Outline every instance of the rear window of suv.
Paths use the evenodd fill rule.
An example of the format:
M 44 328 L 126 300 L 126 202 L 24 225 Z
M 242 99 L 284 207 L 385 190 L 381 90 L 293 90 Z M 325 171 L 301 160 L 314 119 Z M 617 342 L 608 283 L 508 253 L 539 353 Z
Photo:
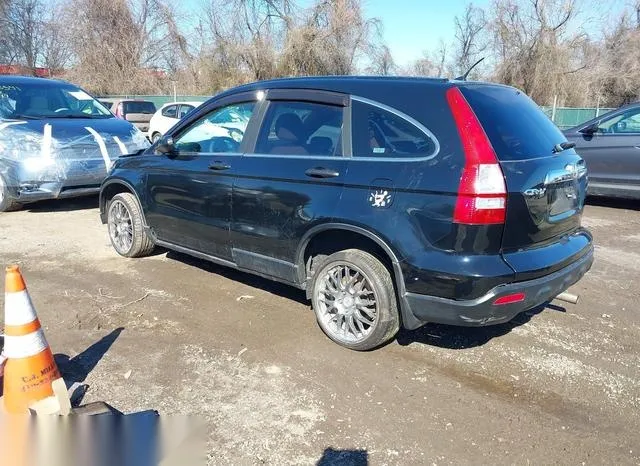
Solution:
M 499 159 L 504 161 L 529 159 L 546 156 L 551 156 L 553 147 L 557 144 L 567 140 L 555 125 L 530 98 L 520 91 L 514 88 L 500 86 L 480 85 L 469 85 L 460 87 L 463 94 L 473 109 L 488 136 Z
M 153 102 L 145 101 L 132 101 L 124 103 L 124 112 L 128 114 L 130 113 L 147 114 L 152 114 L 156 112 L 156 108 Z

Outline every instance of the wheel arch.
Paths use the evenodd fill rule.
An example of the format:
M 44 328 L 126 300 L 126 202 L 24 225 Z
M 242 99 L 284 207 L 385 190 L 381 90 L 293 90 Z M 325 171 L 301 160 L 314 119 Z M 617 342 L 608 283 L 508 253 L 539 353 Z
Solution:
M 148 227 L 141 201 L 134 187 L 127 181 L 120 179 L 113 179 L 105 181 L 103 184 L 100 191 L 99 201 L 100 217 L 103 224 L 107 224 L 107 202 L 115 196 L 115 195 L 126 192 L 134 195 L 140 207 L 144 227 Z
M 385 255 L 381 259 L 390 269 L 395 286 L 400 309 L 400 314 L 402 325 L 410 329 L 418 327 L 423 324 L 415 318 L 411 312 L 405 296 L 406 291 L 403 273 L 398 255 L 388 243 L 377 233 L 360 226 L 344 223 L 325 223 L 309 229 L 301 240 L 296 255 L 296 263 L 299 275 L 298 279 L 301 284 L 306 283 L 305 287 L 308 294 L 310 282 L 308 275 L 308 260 L 311 255 L 310 246 L 313 247 L 315 241 L 323 235 L 342 233 L 354 234 L 374 245 L 378 251 L 382 251 Z M 342 246 L 335 246 L 336 250 L 352 247 L 347 237 Z

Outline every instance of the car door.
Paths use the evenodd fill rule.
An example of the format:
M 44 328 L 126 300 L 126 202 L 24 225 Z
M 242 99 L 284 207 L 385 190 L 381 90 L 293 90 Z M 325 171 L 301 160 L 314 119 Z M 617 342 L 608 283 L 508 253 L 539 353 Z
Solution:
M 298 280 L 296 258 L 297 247 L 306 231 L 313 226 L 331 220 L 339 200 L 346 174 L 346 163 L 343 130 L 348 101 L 346 95 L 329 92 L 279 89 L 268 91 L 254 148 L 242 157 L 242 167 L 235 180 L 233 195 L 233 212 L 232 231 L 233 259 L 241 267 L 275 278 L 294 283 Z
M 231 206 L 233 182 L 244 147 L 244 134 L 250 123 L 257 102 L 254 94 L 238 94 L 210 104 L 200 112 L 191 116 L 190 121 L 185 125 L 178 125 L 166 138 L 173 137 L 174 153 L 167 156 L 158 155 L 156 164 L 147 170 L 146 195 L 148 202 L 147 220 L 161 244 L 167 243 L 226 260 L 232 260 L 229 234 L 231 218 Z M 245 127 L 240 129 L 236 124 L 231 132 L 225 127 L 220 115 L 231 110 L 244 116 Z
M 597 132 L 592 134 L 584 133 L 579 133 L 577 139 L 572 138 L 576 143 L 576 151 L 586 160 L 591 188 L 607 191 L 623 187 L 640 187 L 640 107 L 625 110 L 605 118 L 598 123 Z
M 440 143 L 432 132 L 422 124 L 403 112 L 380 103 L 354 95 L 351 99 L 351 134 L 352 152 L 348 162 L 348 181 L 345 185 L 338 209 L 343 215 L 337 222 L 358 225 L 379 236 L 399 253 L 408 254 L 423 252 L 425 243 L 417 241 L 416 229 L 418 224 L 424 222 L 424 212 L 436 212 L 440 207 L 438 199 L 439 180 L 433 180 L 430 166 L 439 164 L 437 156 L 440 150 Z M 437 235 L 444 235 L 451 224 L 443 221 Z M 391 229 L 388 225 L 393 225 L 393 237 L 382 236 Z M 424 98 L 426 102 L 431 102 L 431 96 L 427 94 Z

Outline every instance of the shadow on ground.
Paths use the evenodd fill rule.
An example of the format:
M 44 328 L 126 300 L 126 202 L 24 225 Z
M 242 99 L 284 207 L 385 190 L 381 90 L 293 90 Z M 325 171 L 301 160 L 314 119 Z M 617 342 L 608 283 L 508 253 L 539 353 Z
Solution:
M 331 448 L 327 448 L 320 459 L 316 464 L 316 466 L 368 466 L 369 463 L 368 458 L 368 452 L 365 450 L 338 450 Z
M 71 358 L 67 355 L 63 354 L 56 354 L 54 358 L 63 378 L 69 387 L 76 383 L 81 383 L 85 381 L 87 377 L 110 348 L 123 330 L 125 329 L 121 327 L 114 330 L 108 334 L 79 354 Z M 76 395 L 73 400 L 74 404 L 80 404 L 84 395 L 84 390 L 81 388 L 81 392 Z
M 221 266 L 211 262 L 173 251 L 168 251 L 166 258 L 176 260 L 181 262 L 208 272 L 223 276 L 230 279 L 284 298 L 290 299 L 302 304 L 309 305 L 309 301 L 306 299 L 304 291 L 297 288 L 248 273 L 242 272 L 229 267 Z
M 504 336 L 514 329 L 528 322 L 536 315 L 545 310 L 561 312 L 567 312 L 563 307 L 550 303 L 522 313 L 509 322 L 501 324 L 482 327 L 466 327 L 437 324 L 429 324 L 412 331 L 401 329 L 397 336 L 397 342 L 404 347 L 416 343 L 451 349 L 464 349 L 482 346 L 494 338 Z M 294 287 L 219 265 L 184 254 L 173 251 L 167 251 L 167 258 L 179 261 L 210 273 L 214 273 L 244 284 L 293 301 L 309 306 L 310 304 L 303 291 Z
M 552 304 L 547 304 L 519 314 L 512 320 L 506 323 L 481 327 L 466 327 L 437 324 L 428 324 L 418 329 L 412 331 L 401 329 L 397 337 L 398 344 L 405 346 L 415 343 L 419 343 L 447 349 L 466 349 L 481 346 L 493 339 L 507 334 L 515 328 L 527 323 L 535 316 L 546 310 L 561 312 L 566 312 L 565 308 Z
M 97 208 L 99 205 L 99 199 L 98 195 L 89 196 L 76 198 L 51 200 L 40 201 L 32 204 L 27 204 L 22 208 L 25 210 L 36 213 L 43 213 L 58 212 L 73 211 Z
M 591 196 L 587 198 L 587 204 L 590 205 L 618 209 L 624 209 L 631 210 L 640 211 L 640 201 L 631 199 L 622 199 L 603 197 L 595 197 Z

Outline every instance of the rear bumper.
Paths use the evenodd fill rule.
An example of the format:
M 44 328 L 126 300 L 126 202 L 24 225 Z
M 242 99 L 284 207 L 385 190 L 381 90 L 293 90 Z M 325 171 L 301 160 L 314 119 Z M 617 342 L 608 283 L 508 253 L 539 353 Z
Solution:
M 587 252 L 576 261 L 553 273 L 536 279 L 497 286 L 481 297 L 471 300 L 455 300 L 411 293 L 405 293 L 404 302 L 413 317 L 421 323 L 429 322 L 463 326 L 484 326 L 507 322 L 523 311 L 529 310 L 548 302 L 580 280 L 591 267 L 593 260 L 593 246 L 589 244 Z M 500 297 L 510 295 L 516 293 L 525 293 L 525 300 L 516 303 L 501 305 L 493 305 L 494 301 Z

